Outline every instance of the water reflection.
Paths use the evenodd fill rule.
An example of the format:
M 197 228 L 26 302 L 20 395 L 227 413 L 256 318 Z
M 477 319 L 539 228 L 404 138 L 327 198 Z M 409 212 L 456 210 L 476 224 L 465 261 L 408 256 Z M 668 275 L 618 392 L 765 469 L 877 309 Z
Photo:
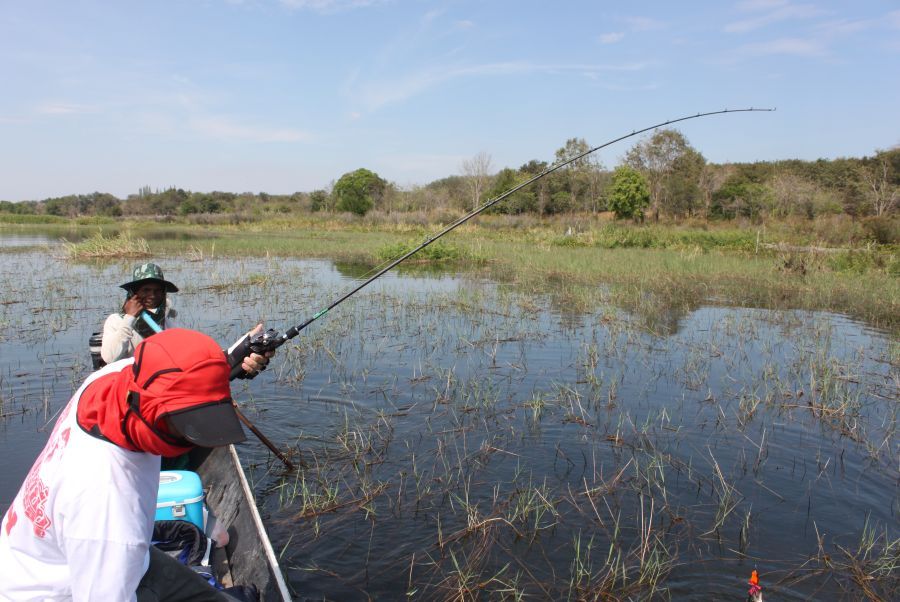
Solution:
M 841 573 L 824 570 L 820 578 L 792 579 L 818 553 L 820 536 L 834 566 L 858 543 L 866 523 L 893 540 L 897 538 L 896 372 L 889 337 L 838 315 L 704 306 L 693 300 L 669 306 L 655 299 L 634 307 L 570 311 L 563 296 L 531 297 L 504 286 L 459 274 L 390 273 L 318 321 L 280 350 L 270 370 L 253 381 L 234 385 L 234 394 L 254 422 L 272 439 L 302 455 L 309 469 L 283 476 L 264 448 L 251 440 L 239 446 L 291 583 L 306 596 L 331 599 L 402 598 L 410 587 L 429 599 L 478 584 L 485 599 L 513 590 L 544 599 L 579 598 L 606 591 L 610 554 L 632 584 L 651 568 L 641 558 L 657 558 L 661 585 L 675 599 L 741 598 L 749 566 L 761 569 L 769 592 L 780 599 L 840 598 Z M 0 309 L 0 453 L 8 460 L 0 479 L 0 512 L 8 503 L 47 435 L 45 427 L 88 371 L 87 338 L 121 302 L 118 287 L 132 262 L 69 263 L 42 251 L 5 256 Z M 260 319 L 279 330 L 306 320 L 357 283 L 369 267 L 290 259 L 164 259 L 157 260 L 182 291 L 171 298 L 183 326 L 204 330 L 226 346 Z M 647 583 L 618 597 L 647 596 Z

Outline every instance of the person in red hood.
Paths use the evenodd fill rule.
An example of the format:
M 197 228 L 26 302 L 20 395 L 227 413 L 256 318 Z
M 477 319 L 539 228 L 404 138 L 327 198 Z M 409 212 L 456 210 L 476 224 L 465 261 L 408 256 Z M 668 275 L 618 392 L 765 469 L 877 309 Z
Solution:
M 199 332 L 171 328 L 139 343 L 132 358 L 118 361 L 91 375 L 64 408 L 46 445 L 29 472 L 19 492 L 0 524 L 0 600 L 230 600 L 186 567 L 151 546 L 161 457 L 178 456 L 197 446 L 216 447 L 246 439 L 233 407 L 229 383 L 230 367 L 223 352 L 213 339 Z

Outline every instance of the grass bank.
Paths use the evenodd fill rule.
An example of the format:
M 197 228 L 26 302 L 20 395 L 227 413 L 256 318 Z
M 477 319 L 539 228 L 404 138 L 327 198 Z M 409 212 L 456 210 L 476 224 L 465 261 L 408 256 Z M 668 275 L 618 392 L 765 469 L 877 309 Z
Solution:
M 696 223 L 638 225 L 617 223 L 599 216 L 566 216 L 542 221 L 533 217 L 482 216 L 444 237 L 436 251 L 423 255 L 427 260 L 444 262 L 451 270 L 480 270 L 488 276 L 551 297 L 561 310 L 580 310 L 611 302 L 641 316 L 650 328 L 669 328 L 682 314 L 705 303 L 785 309 L 802 309 L 844 313 L 893 332 L 900 332 L 900 263 L 897 245 L 877 244 L 867 237 L 861 223 L 842 219 L 758 224 Z M 234 223 L 164 223 L 144 221 L 95 224 L 62 223 L 1 225 L 0 229 L 47 232 L 62 237 L 80 233 L 90 248 L 102 247 L 95 233 L 102 230 L 108 238 L 128 231 L 133 238 L 146 239 L 153 255 L 236 256 L 282 256 L 319 258 L 373 265 L 382 263 L 439 231 L 453 216 L 404 215 L 356 217 L 316 215 Z

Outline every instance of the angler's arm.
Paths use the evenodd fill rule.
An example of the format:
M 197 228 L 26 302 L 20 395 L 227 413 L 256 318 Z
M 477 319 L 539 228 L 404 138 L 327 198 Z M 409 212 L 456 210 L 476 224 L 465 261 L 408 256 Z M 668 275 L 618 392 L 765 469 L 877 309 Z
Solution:
M 134 333 L 133 327 L 136 317 L 128 315 L 121 316 L 117 314 L 111 314 L 104 324 L 102 339 L 101 356 L 107 364 L 133 355 L 134 351 L 133 337 Z
M 275 350 L 258 353 L 250 351 L 248 342 L 250 337 L 263 331 L 261 323 L 240 338 L 230 347 L 226 351 L 228 362 L 232 369 L 231 378 L 252 379 L 261 371 L 266 369 L 269 359 L 274 356 Z

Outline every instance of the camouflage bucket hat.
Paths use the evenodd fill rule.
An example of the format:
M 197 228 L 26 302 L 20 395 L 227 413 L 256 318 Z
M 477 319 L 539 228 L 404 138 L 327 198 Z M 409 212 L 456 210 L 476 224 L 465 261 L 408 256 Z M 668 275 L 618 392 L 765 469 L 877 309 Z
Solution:
M 171 282 L 165 280 L 162 269 L 157 265 L 153 263 L 145 263 L 135 267 L 132 274 L 132 280 L 119 286 L 127 291 L 131 291 L 137 288 L 146 281 L 153 281 L 158 282 L 164 286 L 167 293 L 177 293 L 179 289 Z

